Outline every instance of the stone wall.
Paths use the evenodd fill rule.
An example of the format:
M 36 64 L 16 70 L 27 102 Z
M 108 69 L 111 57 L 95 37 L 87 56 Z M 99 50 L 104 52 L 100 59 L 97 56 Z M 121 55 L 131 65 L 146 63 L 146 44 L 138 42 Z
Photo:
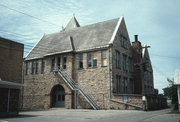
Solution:
M 83 65 L 84 65 L 83 69 L 79 69 L 78 66 L 78 53 L 75 58 L 76 60 L 74 71 L 74 79 L 78 84 L 78 85 L 84 89 L 84 91 L 91 95 L 92 97 L 97 103 L 101 108 L 107 108 L 109 105 L 109 94 L 110 88 L 109 71 L 109 65 L 105 66 L 102 66 L 101 59 L 101 50 L 93 52 L 96 53 L 97 57 L 97 67 L 93 67 L 89 68 L 87 66 L 87 53 L 83 53 Z M 109 54 L 109 52 L 106 48 L 107 52 L 107 62 L 109 62 L 109 58 L 108 60 Z M 79 99 L 79 103 L 83 103 L 80 101 Z M 85 105 L 84 108 L 86 108 Z M 88 105 L 87 108 L 89 107 Z
M 133 110 L 137 110 L 138 108 L 138 110 L 143 108 L 143 104 L 142 97 L 141 95 L 128 94 L 125 94 L 121 95 L 114 95 L 111 100 L 111 109 L 122 109 L 122 110 L 126 109 Z
M 133 94 L 134 92 L 130 85 L 130 79 L 134 80 L 133 79 L 133 77 L 132 70 L 134 69 L 130 69 L 130 64 L 128 62 L 129 58 L 132 58 L 131 50 L 131 46 L 128 33 L 126 27 L 124 20 L 122 20 L 122 23 L 121 23 L 116 35 L 113 43 L 111 52 L 112 56 L 111 58 L 112 66 L 112 79 L 111 92 L 113 92 L 113 83 L 117 82 L 116 81 L 116 75 L 122 76 L 121 77 L 121 84 L 120 86 L 124 85 L 122 84 L 124 76 L 126 79 L 127 77 L 127 91 L 128 89 L 127 93 L 129 93 Z M 116 64 L 116 51 L 120 52 L 120 67 L 117 67 Z M 123 67 L 123 55 L 126 55 L 128 59 L 125 63 L 126 63 L 127 70 L 124 70 Z M 122 37 L 125 37 L 126 39 L 127 40 L 123 41 Z M 121 94 L 122 92 L 122 86 L 121 88 Z M 126 47 L 123 46 L 125 43 Z
M 47 109 L 51 107 L 51 91 L 53 87 L 59 84 L 60 85 L 65 89 L 65 108 L 72 108 L 72 93 L 71 89 L 67 86 L 63 79 L 57 74 L 53 72 L 51 72 L 51 57 L 45 57 L 43 60 L 45 61 L 45 65 L 44 72 L 45 73 L 41 74 L 41 63 L 42 59 L 38 59 L 38 74 L 31 74 L 31 65 L 32 61 L 25 61 L 29 63 L 28 72 L 28 74 L 24 76 L 24 84 L 25 84 L 23 96 L 23 109 Z M 70 64 L 72 64 L 71 57 L 71 55 L 67 55 L 67 71 L 70 75 L 72 68 L 69 68 Z

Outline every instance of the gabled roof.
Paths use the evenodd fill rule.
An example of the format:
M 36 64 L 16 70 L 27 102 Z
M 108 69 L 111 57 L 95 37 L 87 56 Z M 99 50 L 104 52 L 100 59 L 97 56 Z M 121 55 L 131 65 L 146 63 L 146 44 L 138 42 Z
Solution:
M 70 30 L 77 27 L 81 27 L 80 26 L 76 18 L 73 16 L 72 18 L 67 25 L 66 24 L 65 30 Z
M 151 67 L 152 70 L 152 66 L 150 58 L 149 53 L 147 48 L 142 48 L 142 60 L 146 62 L 147 62 L 148 59 L 149 66 Z M 148 45 L 143 45 L 143 47 L 146 47 Z
M 44 56 L 50 55 L 67 52 L 74 51 L 77 51 L 75 52 L 86 50 L 100 48 L 109 46 L 109 43 L 112 37 L 118 22 L 120 19 L 118 18 L 116 19 L 114 19 L 89 25 L 81 27 L 79 27 L 63 31 L 56 33 L 45 35 L 43 37 L 38 43 L 32 50 L 26 58 L 26 60 L 36 59 L 37 58 L 41 58 Z M 73 47 L 72 45 L 73 43 Z

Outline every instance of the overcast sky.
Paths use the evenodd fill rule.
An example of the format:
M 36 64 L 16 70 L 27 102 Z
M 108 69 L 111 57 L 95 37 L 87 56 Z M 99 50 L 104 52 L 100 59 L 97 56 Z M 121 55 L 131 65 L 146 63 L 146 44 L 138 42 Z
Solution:
M 1 0 L 0 5 L 0 36 L 14 40 L 25 44 L 25 56 L 32 47 L 35 44 L 41 39 L 43 35 L 55 32 L 59 32 L 63 26 L 65 27 L 68 22 L 72 17 L 74 13 L 81 26 L 91 24 L 124 16 L 131 41 L 134 41 L 134 35 L 137 34 L 139 35 L 139 39 L 142 43 L 150 46 L 149 51 L 154 72 L 154 80 L 155 88 L 158 88 L 162 94 L 162 88 L 166 87 L 168 83 L 166 79 L 167 77 L 172 78 L 174 74 L 175 69 L 180 68 L 180 4 L 180 0 L 113 0 L 57 0 Z

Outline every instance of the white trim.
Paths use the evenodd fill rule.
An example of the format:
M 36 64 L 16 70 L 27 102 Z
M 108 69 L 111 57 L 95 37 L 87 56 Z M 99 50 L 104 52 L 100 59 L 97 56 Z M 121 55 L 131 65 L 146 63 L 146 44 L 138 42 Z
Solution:
M 122 21 L 124 17 L 122 16 L 121 16 L 117 24 L 112 36 L 110 42 L 109 40 L 109 44 L 112 44 L 117 33 L 118 29 L 119 28 Z

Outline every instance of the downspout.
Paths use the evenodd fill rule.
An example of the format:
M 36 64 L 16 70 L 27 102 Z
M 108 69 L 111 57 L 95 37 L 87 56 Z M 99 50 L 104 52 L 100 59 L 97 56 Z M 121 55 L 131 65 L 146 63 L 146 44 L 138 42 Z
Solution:
M 22 94 L 18 96 L 20 96 L 19 99 L 21 100 L 20 104 L 22 104 L 18 106 L 21 106 L 18 108 L 22 110 L 23 106 L 23 98 L 24 90 L 24 86 L 20 88 L 21 90 L 19 94 Z M 22 68 L 22 82 L 20 83 L 24 84 L 24 66 L 25 68 L 24 64 L 25 62 L 23 59 L 23 61 L 22 65 L 23 63 Z M 27 63 L 27 65 L 28 65 L 28 64 Z
M 112 51 L 112 44 L 109 44 L 109 72 L 110 86 L 110 102 L 112 98 L 112 90 L 111 86 L 112 80 L 112 57 L 111 59 L 110 54 L 113 54 L 111 53 Z M 111 62 L 111 63 L 110 64 L 110 62 Z

